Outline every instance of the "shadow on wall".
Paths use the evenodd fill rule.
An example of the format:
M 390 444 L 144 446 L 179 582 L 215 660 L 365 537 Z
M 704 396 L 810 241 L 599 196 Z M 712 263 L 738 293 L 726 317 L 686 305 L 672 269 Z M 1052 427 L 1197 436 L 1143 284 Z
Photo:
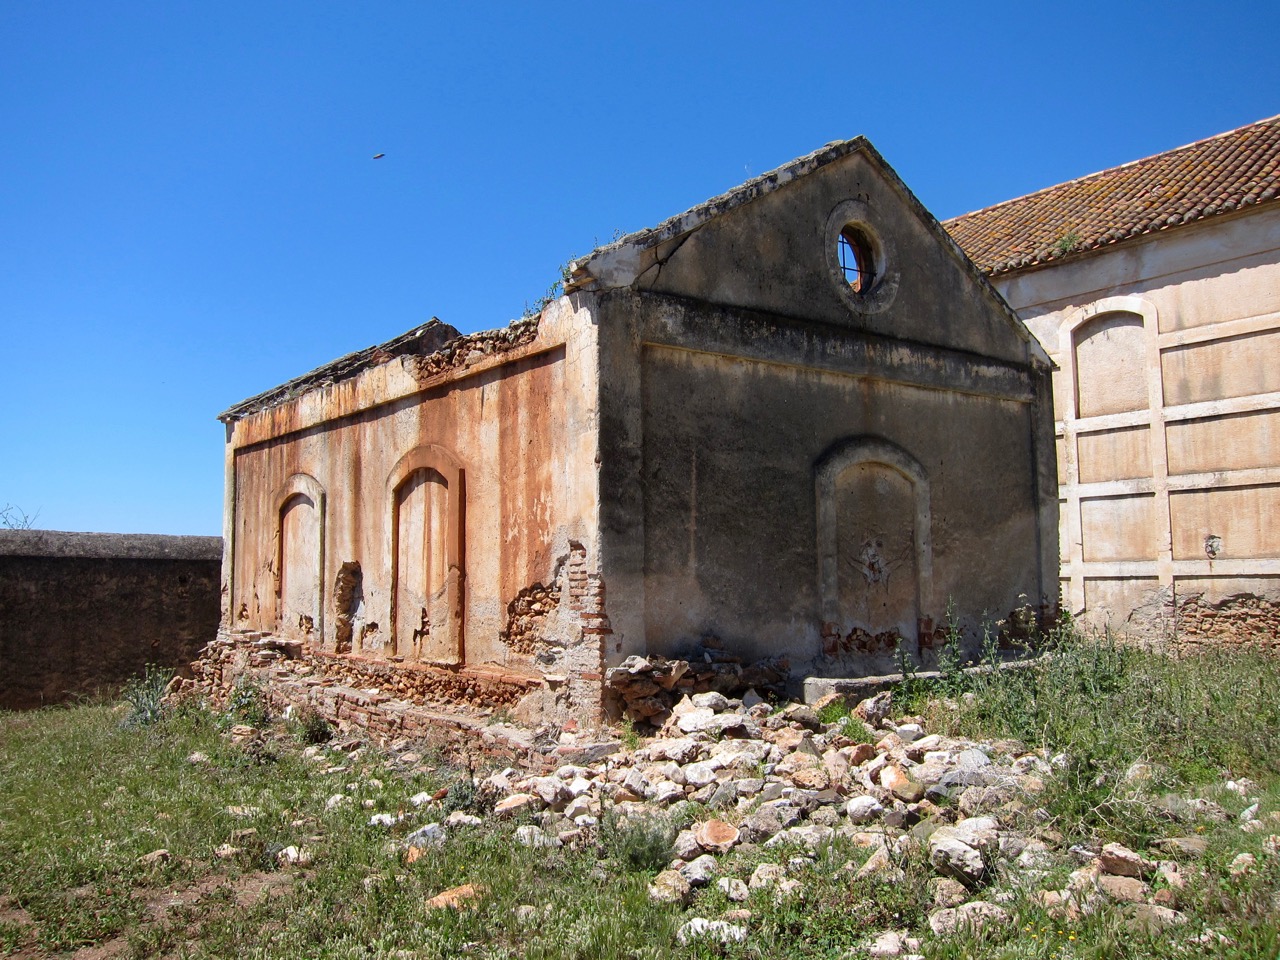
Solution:
M 183 670 L 218 631 L 222 538 L 58 532 L 35 530 L 0 530 L 0 709 L 32 709 L 115 688 L 151 664 Z

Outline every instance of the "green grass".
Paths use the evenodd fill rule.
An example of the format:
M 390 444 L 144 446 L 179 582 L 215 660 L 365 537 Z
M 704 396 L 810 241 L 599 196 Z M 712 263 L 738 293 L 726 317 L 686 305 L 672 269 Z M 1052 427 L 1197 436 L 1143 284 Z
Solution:
M 1011 738 L 1054 755 L 1062 771 L 1050 781 L 1049 807 L 1071 831 L 1098 829 L 1116 834 L 1116 839 L 1143 840 L 1157 824 L 1146 822 L 1157 816 L 1150 804 L 1135 803 L 1124 789 L 1126 773 L 1135 763 L 1155 764 L 1158 785 L 1200 786 L 1242 776 L 1273 782 L 1280 773 L 1280 657 L 1263 650 L 1220 646 L 1175 657 L 1119 642 L 1111 637 L 1083 638 L 1065 629 L 1047 641 L 1047 656 L 1017 668 L 951 675 L 934 684 L 913 680 L 899 690 L 901 709 L 924 713 L 928 730 L 978 738 Z
M 933 688 L 917 681 L 898 690 L 897 714 L 923 713 L 929 730 L 981 739 L 1014 738 L 1059 758 L 1040 798 L 1048 817 L 1028 814 L 1019 828 L 1050 839 L 1058 853 L 1043 883 L 1021 884 L 1016 871 L 997 868 L 973 896 L 1001 900 L 1012 920 L 978 936 L 930 937 L 933 873 L 920 849 L 896 855 L 892 880 L 854 877 L 869 853 L 840 838 L 826 850 L 746 848 L 720 858 L 722 875 L 746 880 L 759 862 L 785 863 L 802 889 L 786 897 L 754 890 L 746 903 L 732 903 L 714 885 L 698 892 L 688 908 L 650 902 L 645 887 L 667 859 L 676 822 L 603 819 L 598 840 L 576 848 L 528 849 L 512 841 L 513 823 L 486 819 L 482 826 L 455 830 L 444 844 L 409 864 L 394 841 L 455 809 L 485 815 L 493 798 L 471 787 L 474 770 L 447 765 L 425 745 L 415 751 L 430 758 L 407 772 L 370 746 L 352 756 L 329 743 L 305 747 L 327 733 L 312 716 L 278 720 L 262 734 L 233 743 L 225 733 L 232 722 L 268 721 L 261 692 L 246 686 L 227 715 L 189 706 L 142 725 L 127 723 L 137 705 L 87 706 L 0 717 L 0 956 L 66 956 L 90 946 L 124 957 L 391 958 L 823 958 L 858 957 L 872 935 L 893 928 L 921 936 L 929 960 L 976 957 L 1036 960 L 1054 958 L 1277 957 L 1280 953 L 1280 857 L 1263 848 L 1269 830 L 1246 834 L 1234 823 L 1171 823 L 1157 811 L 1161 792 L 1208 797 L 1236 815 L 1246 801 L 1220 788 L 1227 777 L 1256 779 L 1265 815 L 1280 808 L 1279 661 L 1259 651 L 1226 650 L 1174 659 L 1101 640 L 1087 641 L 1059 635 L 1048 658 L 1030 667 L 971 675 L 949 670 Z M 1197 832 L 1210 843 L 1177 904 L 1191 921 L 1175 934 L 1136 933 L 1117 906 L 1068 924 L 1050 919 L 1032 894 L 1064 881 L 1075 865 L 1065 853 L 1070 843 L 1119 839 L 1143 851 L 1157 837 Z M 691 916 L 714 918 L 740 907 L 752 911 L 744 945 L 677 944 L 675 931 Z M 427 898 L 466 882 L 486 888 L 471 910 L 430 910 Z M 280 867 L 275 854 L 291 844 L 314 852 L 311 867 Z M 1123 778 L 1137 760 L 1165 771 L 1145 786 Z M 1255 872 L 1233 877 L 1229 864 L 1242 851 L 1258 856 Z M 442 803 L 417 810 L 408 796 L 450 788 Z M 392 830 L 368 825 L 372 812 L 407 814 Z M 1186 939 L 1209 929 L 1232 941 L 1197 946 Z M 138 858 L 162 847 L 172 856 L 154 867 Z M 822 719 L 837 722 L 848 710 L 832 704 Z M 228 842 L 240 851 L 226 860 L 213 852 Z M 325 801 L 339 792 L 352 799 L 329 810 Z

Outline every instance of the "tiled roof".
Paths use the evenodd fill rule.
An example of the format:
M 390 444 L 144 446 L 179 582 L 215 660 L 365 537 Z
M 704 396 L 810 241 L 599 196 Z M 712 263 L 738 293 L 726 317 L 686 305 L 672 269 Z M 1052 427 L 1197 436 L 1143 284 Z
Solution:
M 944 226 L 977 266 L 991 276 L 1057 260 L 1075 254 L 1258 204 L 1276 202 L 1280 197 L 1280 120 L 1277 116 L 1157 155 L 1061 184 L 943 222 Z

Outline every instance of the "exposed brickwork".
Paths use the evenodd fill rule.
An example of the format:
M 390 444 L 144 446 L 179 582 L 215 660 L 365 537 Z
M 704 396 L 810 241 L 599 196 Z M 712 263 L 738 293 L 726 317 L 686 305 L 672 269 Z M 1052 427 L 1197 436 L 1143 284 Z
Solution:
M 1225 598 L 1215 603 L 1206 601 L 1201 594 L 1178 600 L 1176 617 L 1176 639 L 1182 643 L 1195 644 L 1203 642 L 1248 643 L 1280 646 L 1280 604 L 1251 594 L 1242 594 Z
M 422 382 L 475 362 L 489 355 L 505 352 L 533 341 L 538 333 L 538 316 L 515 320 L 506 328 L 484 331 L 450 340 L 443 348 L 428 354 L 411 357 L 416 378 Z

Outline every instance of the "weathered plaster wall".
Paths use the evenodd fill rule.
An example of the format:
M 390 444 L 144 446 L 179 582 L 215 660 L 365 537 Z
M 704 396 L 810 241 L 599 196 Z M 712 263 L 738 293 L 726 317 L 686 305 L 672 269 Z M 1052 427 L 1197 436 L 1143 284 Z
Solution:
M 235 529 L 226 622 L 237 630 L 269 631 L 308 640 L 323 650 L 382 660 L 444 664 L 490 664 L 556 676 L 570 688 L 599 686 L 599 622 L 598 545 L 596 539 L 595 354 L 590 316 L 562 299 L 516 340 L 442 368 L 436 359 L 405 355 L 371 367 L 358 375 L 234 423 L 229 443 L 233 455 Z
M 854 152 L 772 193 L 703 224 L 686 237 L 673 240 L 656 252 L 663 263 L 638 277 L 636 289 L 819 322 L 1013 362 L 1026 362 L 1025 332 L 1012 333 L 1002 305 L 984 289 L 975 269 L 956 253 L 948 236 L 896 176 L 888 175 L 861 152 Z M 875 230 L 883 248 L 884 276 L 878 285 L 882 307 L 854 310 L 835 281 L 834 236 L 848 219 L 865 219 Z
M 1188 636 L 1251 638 L 1280 600 L 1280 365 L 1280 210 L 1265 208 L 1184 227 L 1062 263 L 998 278 L 997 287 L 1021 314 L 1059 366 L 1054 378 L 1062 517 L 1062 585 L 1069 606 L 1095 623 L 1166 635 L 1175 629 Z
M 1021 606 L 1054 602 L 1052 451 L 1030 373 L 1003 362 L 948 365 L 948 357 L 933 349 L 917 354 L 885 341 L 860 346 L 886 351 L 871 361 L 855 356 L 848 332 L 789 326 L 775 318 L 644 295 L 609 298 L 601 328 L 630 328 L 639 353 L 634 368 L 623 358 L 607 366 L 604 409 L 629 429 L 604 435 L 603 507 L 613 640 L 611 661 L 637 651 L 676 657 L 708 633 L 745 660 L 785 654 L 798 674 L 854 675 L 892 668 L 897 635 L 912 641 L 942 624 L 951 599 L 970 635 Z M 824 464 L 861 445 L 871 448 L 875 464 L 834 473 L 831 503 L 825 505 L 821 487 Z M 835 566 L 835 612 L 823 584 L 823 555 Z M 895 458 L 921 475 L 917 483 L 882 464 Z M 760 346 L 760 356 L 733 342 L 739 335 Z M 1038 534 L 1046 503 L 1049 511 L 1047 544 Z M 822 636 L 825 623 L 836 623 L 840 639 Z
M 708 633 L 745 660 L 786 654 L 796 674 L 856 675 L 890 666 L 897 639 L 928 644 L 953 598 L 969 635 L 1025 603 L 1035 609 L 1056 602 L 1056 489 L 1047 367 L 1036 344 L 891 173 L 855 152 L 662 244 L 630 287 L 600 294 L 602 466 L 602 523 L 612 628 L 610 663 L 635 652 L 677 656 Z M 866 297 L 850 297 L 832 257 L 845 217 L 868 224 L 883 252 L 881 279 Z
M 183 669 L 216 631 L 218 618 L 218 575 L 222 546 L 220 538 L 0 530 L 0 709 L 29 709 L 112 688 L 141 673 L 147 664 Z

